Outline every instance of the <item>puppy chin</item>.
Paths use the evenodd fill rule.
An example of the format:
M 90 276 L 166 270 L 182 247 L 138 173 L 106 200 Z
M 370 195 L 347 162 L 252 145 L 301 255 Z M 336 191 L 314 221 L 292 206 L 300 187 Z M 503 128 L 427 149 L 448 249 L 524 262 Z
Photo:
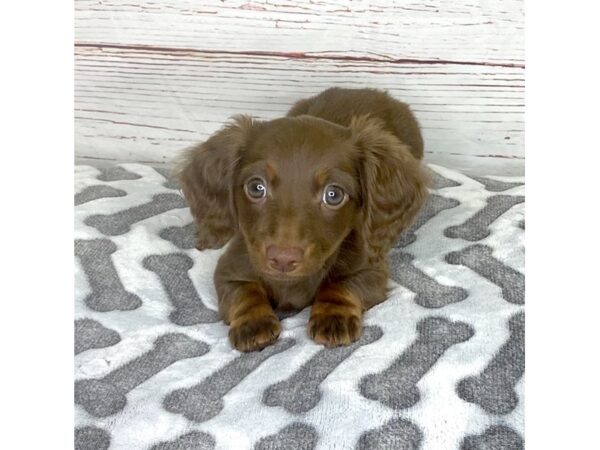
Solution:
M 296 282 L 316 274 L 321 269 L 321 265 L 314 268 L 312 266 L 308 267 L 304 265 L 300 266 L 289 272 L 282 272 L 269 267 L 265 260 L 265 262 L 259 265 L 261 274 L 264 279 L 282 282 Z
M 262 277 L 267 280 L 281 282 L 296 282 L 305 278 L 307 276 L 300 274 L 285 272 L 281 272 L 270 270 L 262 270 L 261 273 Z
M 308 275 L 305 274 L 302 266 L 297 267 L 291 271 L 283 272 L 270 267 L 266 260 L 261 262 L 261 264 L 257 267 L 260 267 L 260 271 L 265 278 L 281 280 L 291 280 L 296 279 L 303 278 Z

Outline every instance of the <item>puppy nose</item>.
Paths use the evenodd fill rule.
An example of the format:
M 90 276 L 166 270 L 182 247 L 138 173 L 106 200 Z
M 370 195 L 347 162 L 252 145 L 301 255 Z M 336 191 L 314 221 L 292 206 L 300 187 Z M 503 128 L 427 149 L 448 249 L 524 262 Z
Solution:
M 271 267 L 281 272 L 287 272 L 291 271 L 297 267 L 298 263 L 302 260 L 304 251 L 302 248 L 296 247 L 284 247 L 273 245 L 269 245 L 266 251 L 266 255 Z

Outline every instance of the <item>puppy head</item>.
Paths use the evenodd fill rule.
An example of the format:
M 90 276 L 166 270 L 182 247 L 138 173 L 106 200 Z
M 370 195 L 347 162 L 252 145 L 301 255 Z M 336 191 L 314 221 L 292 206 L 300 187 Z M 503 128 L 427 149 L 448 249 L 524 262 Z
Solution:
M 292 280 L 316 273 L 334 255 L 346 237 L 353 231 L 362 236 L 368 257 L 381 257 L 390 247 L 398 233 L 409 224 L 421 205 L 426 191 L 419 163 L 410 153 L 409 149 L 384 129 L 376 119 L 358 118 L 347 128 L 308 115 L 262 122 L 240 117 L 188 154 L 179 172 L 179 177 L 197 223 L 199 248 L 215 248 L 223 246 L 238 229 L 244 239 L 253 265 L 263 277 L 284 280 Z
M 339 247 L 341 243 L 356 225 L 361 203 L 361 194 L 357 162 L 359 149 L 352 145 L 350 130 L 313 117 L 304 116 L 299 118 L 284 118 L 261 124 L 260 130 L 242 154 L 234 185 L 234 199 L 240 233 L 244 236 L 253 263 L 266 277 L 289 279 L 310 275 L 318 271 Z

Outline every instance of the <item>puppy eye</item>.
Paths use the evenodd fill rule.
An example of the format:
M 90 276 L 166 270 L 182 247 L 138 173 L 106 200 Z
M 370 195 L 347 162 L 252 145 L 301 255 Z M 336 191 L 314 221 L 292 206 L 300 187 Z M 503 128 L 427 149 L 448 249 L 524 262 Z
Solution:
M 267 186 L 266 181 L 259 177 L 254 177 L 247 182 L 244 186 L 245 192 L 249 199 L 254 201 L 259 200 L 265 197 L 267 192 Z
M 326 186 L 323 192 L 323 196 L 322 200 L 325 205 L 332 207 L 340 207 L 344 203 L 348 196 L 341 187 L 337 185 L 332 184 Z

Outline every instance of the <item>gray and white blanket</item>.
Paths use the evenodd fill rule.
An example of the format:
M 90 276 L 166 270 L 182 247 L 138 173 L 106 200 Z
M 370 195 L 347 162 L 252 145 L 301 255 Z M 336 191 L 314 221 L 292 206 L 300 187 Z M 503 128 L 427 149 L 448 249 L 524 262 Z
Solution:
M 75 166 L 75 446 L 77 450 L 128 449 L 432 449 L 518 449 L 524 446 L 523 392 L 524 349 L 524 178 L 471 177 L 431 164 L 436 187 L 415 224 L 401 236 L 391 254 L 390 299 L 366 312 L 364 336 L 352 346 L 327 349 L 312 342 L 306 333 L 308 309 L 282 320 L 283 331 L 277 343 L 259 352 L 243 354 L 230 347 L 226 327 L 218 318 L 212 275 L 221 250 L 201 252 L 193 248 L 192 217 L 176 185 L 168 179 L 166 171 L 135 163 L 102 168 Z

